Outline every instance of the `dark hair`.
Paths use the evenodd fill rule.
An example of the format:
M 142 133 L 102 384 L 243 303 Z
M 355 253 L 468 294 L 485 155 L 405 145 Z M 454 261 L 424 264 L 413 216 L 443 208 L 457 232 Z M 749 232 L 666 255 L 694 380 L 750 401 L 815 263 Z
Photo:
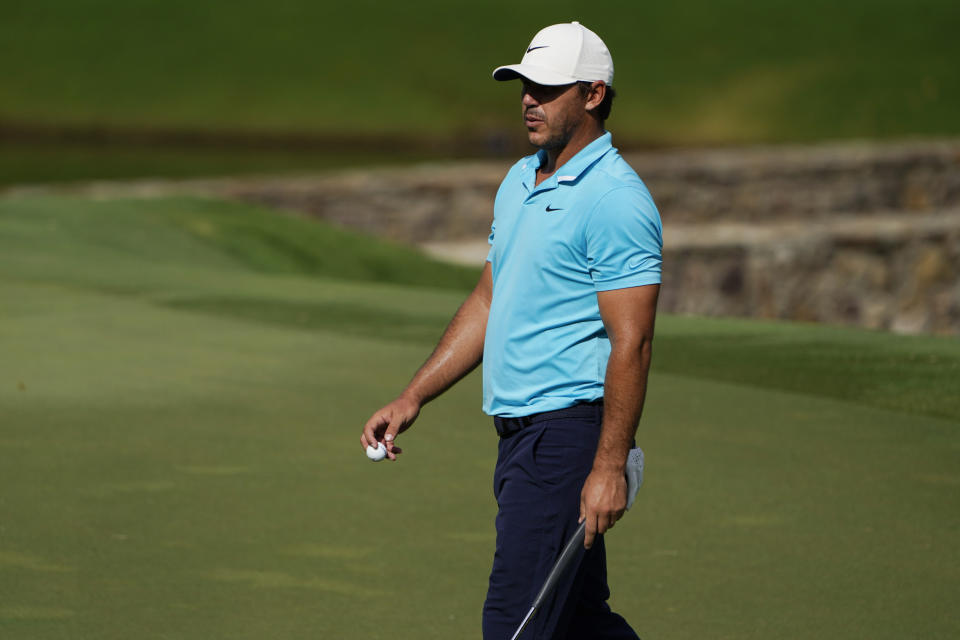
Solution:
M 609 118 L 613 101 L 616 96 L 616 92 L 612 86 L 606 85 L 606 91 L 603 101 L 595 108 L 594 112 L 602 123 Z M 592 88 L 592 82 L 580 81 L 578 86 L 582 96 L 586 96 Z

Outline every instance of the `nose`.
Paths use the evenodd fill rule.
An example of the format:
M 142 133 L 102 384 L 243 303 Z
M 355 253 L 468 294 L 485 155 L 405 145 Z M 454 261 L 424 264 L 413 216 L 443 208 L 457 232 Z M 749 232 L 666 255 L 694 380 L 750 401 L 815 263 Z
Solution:
M 536 106 L 539 104 L 538 100 L 533 96 L 529 87 L 524 84 L 522 90 L 522 103 L 525 107 L 529 107 Z

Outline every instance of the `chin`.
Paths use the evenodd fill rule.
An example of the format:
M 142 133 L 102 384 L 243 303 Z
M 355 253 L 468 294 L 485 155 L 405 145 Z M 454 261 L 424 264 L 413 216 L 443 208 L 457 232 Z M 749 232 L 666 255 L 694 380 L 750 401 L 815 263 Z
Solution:
M 541 149 L 545 143 L 546 136 L 536 131 L 528 131 L 528 140 L 531 145 Z

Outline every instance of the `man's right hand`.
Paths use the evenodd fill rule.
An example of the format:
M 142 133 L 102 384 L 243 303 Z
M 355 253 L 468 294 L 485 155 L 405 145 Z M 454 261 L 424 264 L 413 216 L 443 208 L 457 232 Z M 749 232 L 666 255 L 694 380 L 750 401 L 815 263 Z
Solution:
M 442 393 L 475 368 L 482 360 L 486 324 L 492 297 L 492 265 L 487 261 L 475 288 L 458 310 L 446 329 L 437 346 L 398 398 L 373 414 L 364 426 L 361 441 L 362 448 L 382 442 L 387 450 L 389 460 L 396 460 L 401 449 L 395 445 L 395 438 L 413 424 L 424 404 Z
M 421 404 L 412 398 L 402 395 L 395 400 L 374 413 L 364 426 L 361 438 L 361 445 L 365 451 L 368 445 L 376 447 L 378 442 L 383 442 L 387 450 L 387 457 L 391 460 L 396 460 L 402 449 L 395 445 L 396 436 L 410 427 L 419 415 Z

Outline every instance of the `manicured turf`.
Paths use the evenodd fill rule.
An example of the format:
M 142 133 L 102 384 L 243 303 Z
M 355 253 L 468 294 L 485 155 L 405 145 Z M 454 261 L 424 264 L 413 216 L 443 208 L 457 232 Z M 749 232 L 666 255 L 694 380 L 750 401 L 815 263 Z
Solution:
M 6 198 L 0 209 L 0 638 L 477 638 L 479 615 L 492 548 L 494 432 L 479 410 L 479 380 L 476 373 L 426 409 L 417 427 L 403 438 L 407 451 L 399 464 L 370 464 L 359 449 L 359 426 L 407 380 L 477 274 L 426 264 L 423 259 L 311 223 L 233 204 L 197 200 L 115 201 Z M 627 615 L 645 638 L 953 638 L 960 632 L 954 600 L 960 581 L 957 535 L 960 524 L 960 414 L 947 389 L 960 357 L 958 341 L 801 326 L 663 316 L 658 322 L 655 368 L 639 440 L 648 454 L 647 481 L 636 506 L 609 536 L 615 607 Z

